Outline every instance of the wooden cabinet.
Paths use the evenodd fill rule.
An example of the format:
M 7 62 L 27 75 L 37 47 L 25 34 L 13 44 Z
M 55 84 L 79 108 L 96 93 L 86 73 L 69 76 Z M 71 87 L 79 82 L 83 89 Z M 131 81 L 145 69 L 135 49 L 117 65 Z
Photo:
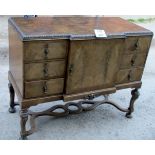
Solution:
M 72 102 L 67 104 L 64 106 L 60 105 L 51 109 L 35 115 L 27 110 L 31 107 L 41 103 L 59 100 L 68 101 L 78 99 L 92 99 L 97 96 L 110 94 L 115 92 L 119 89 L 132 88 L 136 88 L 132 92 L 132 96 L 129 108 L 125 110 L 107 100 L 103 103 L 110 103 L 122 111 L 126 112 L 129 116 L 133 111 L 133 103 L 138 97 L 137 89 L 141 87 L 141 80 L 152 38 L 153 33 L 150 31 L 120 18 L 114 17 L 101 17 L 97 19 L 94 17 L 72 17 L 46 17 L 28 18 L 18 17 L 9 19 L 9 67 L 10 95 L 11 99 L 10 104 L 10 112 L 14 112 L 14 89 L 20 103 L 21 113 L 21 135 L 24 136 L 30 135 L 32 131 L 26 132 L 25 125 L 26 124 L 25 117 L 31 116 L 34 118 L 44 115 L 57 115 L 59 114 L 53 111 L 59 108 L 63 110 L 62 116 L 71 113 L 78 113 L 87 109 L 81 106 L 86 103 L 92 106 L 93 102 L 87 102 L 76 104 Z M 96 28 L 100 29 L 104 29 L 107 35 L 107 38 L 96 38 L 94 31 Z M 73 112 L 69 109 L 69 106 L 76 106 L 78 109 Z M 86 110 L 90 110 L 97 105 L 102 104 L 97 102 L 96 104 Z M 100 25 L 100 27 L 95 26 Z

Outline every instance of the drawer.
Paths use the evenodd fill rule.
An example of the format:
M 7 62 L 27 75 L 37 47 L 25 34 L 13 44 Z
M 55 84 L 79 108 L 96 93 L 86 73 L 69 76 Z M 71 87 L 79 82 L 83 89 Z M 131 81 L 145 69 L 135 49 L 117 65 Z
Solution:
M 142 76 L 143 71 L 143 67 L 137 67 L 139 68 L 125 69 L 121 70 L 117 73 L 116 82 L 118 84 L 130 82 L 136 81 L 140 81 Z
M 134 53 L 130 54 L 125 54 L 123 55 L 120 67 L 122 69 L 126 69 L 130 68 L 134 66 L 135 67 L 143 67 L 145 65 L 145 61 L 147 56 L 147 53 L 137 53 L 133 54 Z
M 151 36 L 145 36 L 143 37 L 129 37 L 125 39 L 125 51 L 126 53 L 130 53 L 135 51 L 140 52 L 146 52 L 144 53 L 148 52 L 152 38 Z
M 40 97 L 52 95 L 61 94 L 63 93 L 64 83 L 64 79 L 62 78 L 58 78 L 60 79 L 51 79 L 47 81 L 45 80 L 39 81 L 29 82 L 25 82 L 25 98 L 29 98 Z
M 67 41 L 65 40 L 60 40 L 56 41 L 55 40 L 51 41 L 41 41 L 25 42 L 24 45 L 24 60 L 27 61 L 44 60 L 52 59 L 56 59 L 65 58 L 66 57 L 67 49 Z
M 64 77 L 65 71 L 65 60 L 60 60 L 62 61 L 55 61 L 39 63 L 33 63 L 25 64 L 24 69 L 25 67 L 24 73 L 25 71 L 25 80 L 27 81 L 43 79 L 52 78 L 60 77 Z

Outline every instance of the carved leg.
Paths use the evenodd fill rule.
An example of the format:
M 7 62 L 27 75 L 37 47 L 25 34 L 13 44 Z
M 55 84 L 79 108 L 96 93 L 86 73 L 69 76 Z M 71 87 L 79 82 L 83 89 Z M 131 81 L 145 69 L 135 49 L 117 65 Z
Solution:
M 21 130 L 20 135 L 21 135 L 20 139 L 22 140 L 26 140 L 27 138 L 26 124 L 28 120 L 28 110 L 26 109 L 22 109 L 20 112 L 20 120 Z
M 138 98 L 140 94 L 139 93 L 138 89 L 135 89 L 131 91 L 132 98 L 131 96 L 130 104 L 128 110 L 129 110 L 126 114 L 127 119 L 128 118 L 132 118 L 132 115 L 131 115 L 134 110 L 134 104 L 135 102 Z
M 15 105 L 16 105 L 14 101 L 15 94 L 14 89 L 11 83 L 8 84 L 10 96 L 10 103 L 9 112 L 11 113 L 15 113 L 16 112 Z

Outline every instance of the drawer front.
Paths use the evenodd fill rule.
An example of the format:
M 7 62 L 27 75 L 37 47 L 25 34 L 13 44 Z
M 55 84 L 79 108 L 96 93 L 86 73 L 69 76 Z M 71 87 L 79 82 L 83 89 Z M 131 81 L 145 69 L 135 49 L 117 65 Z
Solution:
M 151 36 L 145 36 L 143 37 L 130 37 L 126 38 L 125 43 L 125 53 L 130 53 L 135 51 L 140 52 L 148 52 L 152 38 Z
M 117 74 L 116 83 L 118 84 L 130 82 L 136 81 L 140 81 L 142 76 L 143 71 L 143 67 L 140 67 L 136 68 L 128 69 L 120 70 Z
M 25 80 L 27 81 L 43 79 L 51 78 L 64 77 L 65 71 L 65 60 L 61 60 L 63 61 L 55 61 L 49 62 L 37 63 L 33 63 L 25 64 Z
M 64 83 L 64 79 L 62 78 L 58 78 L 60 79 L 53 79 L 46 81 L 45 80 L 43 81 L 26 82 L 25 83 L 25 98 L 29 98 L 40 97 L 52 95 L 61 94 L 63 93 Z
M 138 53 L 132 54 L 134 53 L 130 54 L 124 54 L 121 62 L 120 68 L 123 69 L 128 69 L 134 66 L 135 67 L 144 67 L 145 63 L 145 62 L 147 55 L 146 53 Z
M 60 40 L 58 41 L 41 41 L 25 42 L 24 45 L 24 60 L 27 61 L 43 60 L 54 59 L 61 59 L 66 57 L 67 49 L 67 41 L 65 40 Z

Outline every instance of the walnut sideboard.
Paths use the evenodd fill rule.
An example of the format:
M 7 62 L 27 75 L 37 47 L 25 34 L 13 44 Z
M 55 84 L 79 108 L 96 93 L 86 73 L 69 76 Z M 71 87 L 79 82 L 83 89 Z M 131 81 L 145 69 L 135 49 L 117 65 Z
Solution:
M 134 110 L 134 101 L 138 98 L 139 94 L 138 90 L 142 84 L 141 80 L 145 65 L 153 34 L 152 32 L 144 28 L 117 17 L 94 17 L 74 16 L 60 17 L 56 16 L 50 17 L 28 17 L 15 17 L 9 19 L 9 71 L 8 75 L 9 79 L 10 103 L 9 111 L 14 114 L 17 103 L 14 102 L 14 97 L 16 93 L 20 107 L 21 131 L 21 138 L 24 139 L 35 131 L 35 118 L 45 115 L 58 116 L 65 116 L 69 114 L 76 114 L 85 111 L 91 110 L 102 104 L 111 104 L 123 112 L 126 112 L 126 117 L 131 118 L 131 114 Z M 120 89 L 124 89 L 127 88 L 131 88 L 131 99 L 128 108 L 122 108 L 119 105 L 108 99 L 108 95 L 115 92 Z M 62 105 L 55 105 L 44 111 L 38 112 L 30 111 L 30 107 L 39 104 L 58 100 L 70 101 Z M 95 36 L 94 29 L 104 30 L 107 36 L 101 39 Z M 101 101 L 95 101 L 94 98 L 100 95 L 104 95 L 105 99 Z M 30 125 L 30 130 L 26 130 L 26 124 L 29 119 Z M 73 102 L 73 100 L 81 99 L 79 102 Z

